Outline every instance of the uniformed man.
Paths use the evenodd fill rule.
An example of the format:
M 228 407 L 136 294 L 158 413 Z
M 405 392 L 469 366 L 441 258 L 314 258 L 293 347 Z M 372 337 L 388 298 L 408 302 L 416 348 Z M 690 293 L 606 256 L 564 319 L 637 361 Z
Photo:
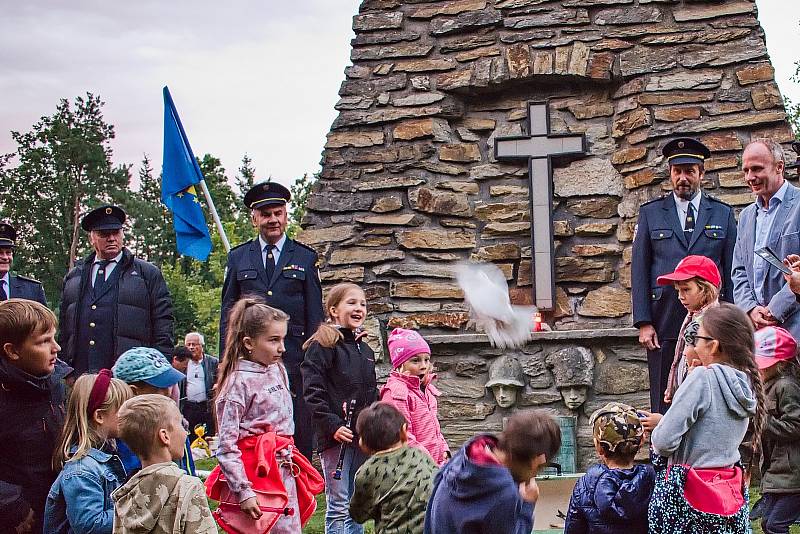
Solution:
M 170 359 L 172 353 L 174 320 L 171 297 L 161 272 L 156 266 L 134 256 L 124 245 L 123 226 L 127 215 L 121 207 L 105 205 L 91 211 L 81 219 L 81 228 L 88 232 L 94 251 L 86 258 L 78 261 L 65 277 L 60 310 L 60 357 L 75 369 L 74 376 L 112 367 L 119 355 L 134 347 L 147 347 L 156 349 Z
M 281 309 L 290 316 L 283 358 L 289 377 L 293 400 L 295 427 L 295 443 L 301 453 L 310 458 L 313 445 L 313 431 L 310 413 L 304 402 L 300 364 L 303 358 L 302 345 L 323 320 L 322 296 L 317 264 L 317 253 L 310 248 L 287 237 L 285 233 L 288 220 L 287 203 L 290 199 L 290 191 L 279 183 L 265 182 L 253 186 L 244 197 L 245 206 L 251 210 L 252 225 L 259 231 L 259 236 L 232 249 L 228 256 L 226 274 L 223 287 L 220 326 L 220 354 L 223 358 L 228 313 L 237 300 L 246 295 L 260 296 L 271 306 Z
M 7 222 L 0 222 L 0 302 L 12 298 L 21 298 L 35 301 L 47 306 L 46 298 L 42 285 L 39 281 L 9 272 L 12 265 L 17 233 L 15 228 Z
M 698 141 L 690 138 L 679 138 L 668 142 L 662 150 L 669 167 L 672 193 L 641 205 L 633 247 L 632 266 L 633 325 L 639 329 L 639 342 L 647 349 L 649 369 L 651 409 L 664 414 L 668 406 L 663 400 L 680 326 L 688 311 L 680 304 L 673 286 L 657 286 L 657 276 L 672 272 L 680 261 L 689 254 L 706 256 L 715 262 L 723 278 L 720 298 L 731 303 L 733 298 L 731 268 L 736 237 L 736 222 L 730 206 L 701 192 L 700 184 L 704 176 L 704 161 L 711 156 L 708 148 Z

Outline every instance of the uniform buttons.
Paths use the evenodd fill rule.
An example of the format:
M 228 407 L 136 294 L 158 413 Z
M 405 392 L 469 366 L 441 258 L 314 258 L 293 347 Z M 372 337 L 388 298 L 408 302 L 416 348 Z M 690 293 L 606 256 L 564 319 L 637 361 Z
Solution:
M 90 322 L 89 325 L 89 326 L 93 328 L 97 325 L 93 322 Z
M 93 310 L 97 309 L 97 306 L 96 305 L 92 305 L 91 308 Z
M 272 296 L 273 292 L 270 290 L 268 290 L 267 293 L 268 296 Z
M 95 345 L 95 341 L 94 340 L 90 340 L 89 343 L 90 346 L 94 346 Z
M 295 274 L 293 274 L 292 277 L 295 278 L 298 276 Z
M 660 232 L 659 237 L 664 237 L 664 235 L 665 234 L 661 233 Z

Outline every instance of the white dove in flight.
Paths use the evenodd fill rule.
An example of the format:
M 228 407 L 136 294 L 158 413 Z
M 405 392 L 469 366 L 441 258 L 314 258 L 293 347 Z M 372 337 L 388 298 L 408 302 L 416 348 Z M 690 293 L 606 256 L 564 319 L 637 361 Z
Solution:
M 463 263 L 456 266 L 456 280 L 465 294 L 465 302 L 469 305 L 470 319 L 468 326 L 475 326 L 476 330 L 485 332 L 493 346 L 500 348 L 512 348 L 522 346 L 530 339 L 534 324 L 534 316 L 537 310 L 532 306 L 519 306 L 511 304 L 506 280 L 501 270 L 492 263 L 475 264 Z

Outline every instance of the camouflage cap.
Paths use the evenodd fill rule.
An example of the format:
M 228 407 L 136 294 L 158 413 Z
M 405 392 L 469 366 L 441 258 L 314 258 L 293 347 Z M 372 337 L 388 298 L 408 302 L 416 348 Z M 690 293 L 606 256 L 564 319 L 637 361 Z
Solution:
M 631 406 L 622 403 L 610 402 L 592 414 L 590 420 L 593 430 L 593 437 L 607 446 L 612 453 L 620 443 L 627 442 L 638 443 L 643 435 L 644 430 L 636 410 Z

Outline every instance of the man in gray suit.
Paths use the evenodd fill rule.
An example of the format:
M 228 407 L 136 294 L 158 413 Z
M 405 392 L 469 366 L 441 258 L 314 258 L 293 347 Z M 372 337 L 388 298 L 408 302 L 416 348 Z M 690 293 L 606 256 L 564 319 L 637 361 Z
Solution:
M 790 331 L 795 338 L 800 338 L 800 314 L 796 313 L 800 306 L 781 272 L 753 252 L 767 246 L 781 259 L 800 250 L 800 192 L 784 179 L 784 155 L 781 145 L 770 140 L 762 139 L 751 142 L 743 152 L 742 167 L 745 181 L 756 196 L 755 202 L 744 209 L 739 218 L 737 239 L 734 251 L 733 268 L 734 300 L 737 306 L 748 313 L 755 329 L 771 325 L 779 325 Z

